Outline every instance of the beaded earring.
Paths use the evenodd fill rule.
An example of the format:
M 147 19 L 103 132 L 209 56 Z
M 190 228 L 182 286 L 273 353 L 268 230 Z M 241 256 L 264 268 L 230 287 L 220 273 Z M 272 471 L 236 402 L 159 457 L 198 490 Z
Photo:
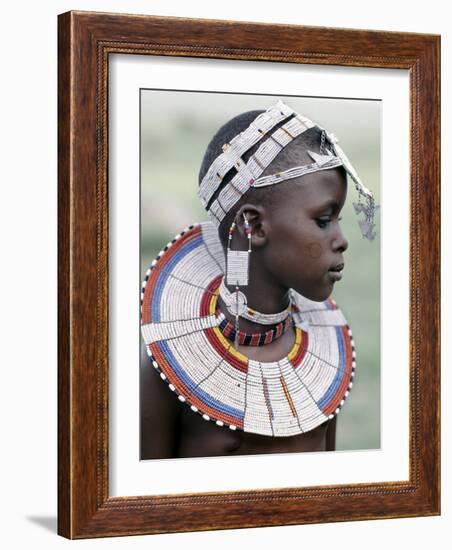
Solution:
M 244 251 L 235 250 L 231 250 L 232 237 L 236 228 L 235 220 L 229 229 L 227 255 L 226 284 L 235 286 L 235 290 L 232 301 L 228 304 L 228 309 L 235 318 L 235 337 L 234 344 L 237 350 L 239 343 L 239 316 L 247 310 L 247 299 L 244 293 L 240 291 L 240 286 L 247 286 L 249 279 L 249 265 L 251 250 L 251 229 L 248 221 L 245 215 L 243 214 L 246 235 L 248 240 L 248 250 Z

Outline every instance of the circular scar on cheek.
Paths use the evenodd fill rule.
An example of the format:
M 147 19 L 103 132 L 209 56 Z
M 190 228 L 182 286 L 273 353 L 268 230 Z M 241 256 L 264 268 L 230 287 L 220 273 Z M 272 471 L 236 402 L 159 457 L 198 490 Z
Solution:
M 322 254 L 322 248 L 320 244 L 318 243 L 312 243 L 307 246 L 307 252 L 310 258 L 314 259 L 318 259 Z

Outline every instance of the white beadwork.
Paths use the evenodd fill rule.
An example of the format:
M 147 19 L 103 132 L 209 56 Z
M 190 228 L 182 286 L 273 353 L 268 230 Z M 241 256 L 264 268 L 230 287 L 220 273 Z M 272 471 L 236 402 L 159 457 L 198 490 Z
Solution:
M 195 319 L 184 320 L 180 320 L 176 327 L 173 323 L 163 322 L 165 323 L 154 323 L 144 326 L 142 330 L 143 338 L 146 344 L 161 340 L 165 340 L 171 338 L 176 338 L 185 334 L 189 334 L 196 331 L 203 330 L 210 327 L 216 326 L 217 323 L 216 318 L 213 314 L 212 316 Z
M 233 285 L 244 286 L 248 286 L 248 278 L 249 256 L 248 251 L 228 250 L 227 255 L 227 264 L 228 268 L 227 273 L 227 284 Z
M 246 164 L 247 170 L 244 175 L 239 168 L 237 173 L 232 179 L 221 191 L 218 196 L 212 203 L 209 208 L 208 213 L 217 221 L 216 226 L 220 223 L 227 213 L 250 187 L 254 186 L 254 180 L 260 176 L 265 169 L 275 158 L 282 148 L 274 139 L 269 139 L 261 144 Z M 281 137 L 281 132 L 285 132 L 287 136 L 284 141 L 286 145 L 291 141 L 314 125 L 312 122 L 310 126 L 304 122 L 296 115 L 273 134 Z M 249 171 L 253 176 L 252 180 L 248 177 Z M 203 201 L 204 208 L 208 203 Z M 235 189 L 231 192 L 230 185 Z
M 341 159 L 332 156 L 327 163 L 320 166 L 317 162 L 299 167 L 295 167 L 279 173 L 259 178 L 254 182 L 253 187 L 260 188 L 291 179 L 297 178 L 321 170 L 333 169 L 342 165 Z
M 259 115 L 251 124 L 247 129 L 231 140 L 229 144 L 229 148 L 217 157 L 209 168 L 200 185 L 198 193 L 202 203 L 205 205 L 209 202 L 220 184 L 224 176 L 235 164 L 234 160 L 240 157 L 255 144 L 269 131 L 281 121 L 293 114 L 293 110 L 282 102 L 280 101 L 275 105 L 271 106 L 267 111 Z

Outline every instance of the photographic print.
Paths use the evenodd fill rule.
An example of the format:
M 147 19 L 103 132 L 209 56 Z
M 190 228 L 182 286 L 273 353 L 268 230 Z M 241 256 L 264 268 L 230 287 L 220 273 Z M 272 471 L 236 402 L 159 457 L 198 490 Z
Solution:
M 174 90 L 141 89 L 140 93 L 141 163 L 141 309 L 142 347 L 140 373 L 140 459 L 247 455 L 251 454 L 376 449 L 380 447 L 380 242 L 379 219 L 381 101 L 351 98 L 281 96 Z

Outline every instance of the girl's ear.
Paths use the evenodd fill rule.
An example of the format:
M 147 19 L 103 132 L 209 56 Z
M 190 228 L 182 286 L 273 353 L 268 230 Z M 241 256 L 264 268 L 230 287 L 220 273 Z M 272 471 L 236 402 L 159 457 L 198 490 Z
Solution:
M 241 235 L 246 236 L 245 228 L 246 230 L 245 216 L 247 220 L 251 231 L 251 243 L 252 247 L 259 247 L 263 246 L 267 243 L 268 235 L 268 223 L 265 209 L 262 205 L 244 204 L 238 209 L 235 219 L 237 228 Z

